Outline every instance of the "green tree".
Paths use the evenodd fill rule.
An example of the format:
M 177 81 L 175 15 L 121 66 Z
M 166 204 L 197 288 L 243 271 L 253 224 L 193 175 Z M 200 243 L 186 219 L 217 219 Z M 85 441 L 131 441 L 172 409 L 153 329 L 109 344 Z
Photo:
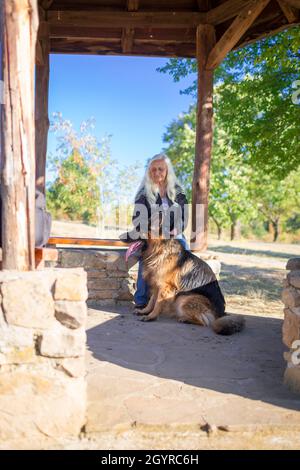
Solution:
M 100 193 L 96 176 L 91 170 L 78 150 L 74 149 L 68 158 L 63 160 L 59 168 L 58 176 L 48 189 L 47 194 L 47 200 L 48 206 L 51 212 L 55 217 L 64 218 L 66 217 L 71 220 L 82 220 L 87 223 L 96 223 L 97 219 L 97 209 L 100 203 Z
M 300 150 L 299 127 L 300 127 L 299 96 L 295 91 L 300 74 L 300 30 L 298 26 L 230 53 L 215 72 L 215 90 L 217 95 L 215 101 L 215 114 L 222 128 L 230 138 L 230 146 L 234 151 L 243 155 L 244 160 L 279 180 L 284 179 L 287 174 L 298 167 Z M 175 82 L 196 72 L 196 61 L 189 59 L 172 59 L 159 71 L 171 74 Z M 196 82 L 194 81 L 184 92 L 196 97 Z
M 272 228 L 273 236 L 273 241 L 276 242 L 280 234 L 280 228 L 286 229 L 288 225 L 288 221 L 295 219 L 299 216 L 300 198 L 300 171 L 297 170 L 290 173 L 285 180 L 277 181 L 268 174 L 260 172 L 252 179 L 250 192 L 253 202 L 257 207 L 262 220 L 266 221 Z M 290 228 L 290 232 L 297 231 L 297 224 L 294 228 Z
M 217 122 L 214 137 L 211 172 L 209 208 L 209 215 L 216 224 L 219 238 L 221 237 L 222 229 L 230 227 L 231 239 L 235 239 L 238 220 L 246 223 L 256 216 L 256 209 L 253 205 L 249 197 L 249 184 L 253 171 L 251 167 L 243 164 L 243 157 L 230 147 L 230 142 L 225 131 L 219 128 Z M 191 193 L 194 163 L 195 147 L 195 124 L 196 116 L 195 107 L 191 107 L 189 113 L 183 114 L 169 125 L 164 136 L 164 142 L 169 144 L 165 150 L 171 159 L 175 167 L 180 180 L 184 187 L 189 198 L 191 198 Z

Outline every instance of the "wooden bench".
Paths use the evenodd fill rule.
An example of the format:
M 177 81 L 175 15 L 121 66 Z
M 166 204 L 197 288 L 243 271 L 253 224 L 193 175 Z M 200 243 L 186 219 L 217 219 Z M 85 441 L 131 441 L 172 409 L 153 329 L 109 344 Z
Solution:
M 50 237 L 48 241 L 47 245 L 53 246 L 60 245 L 69 245 L 92 246 L 101 246 L 122 247 L 127 247 L 129 244 L 120 240 L 112 239 L 103 239 L 83 238 L 61 237 Z

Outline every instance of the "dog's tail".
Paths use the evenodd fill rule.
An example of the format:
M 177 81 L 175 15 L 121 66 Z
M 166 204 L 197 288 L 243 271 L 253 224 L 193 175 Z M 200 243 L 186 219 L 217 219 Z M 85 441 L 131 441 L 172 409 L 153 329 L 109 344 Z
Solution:
M 216 334 L 225 335 L 231 335 L 239 332 L 244 328 L 245 324 L 245 320 L 243 316 L 233 315 L 229 315 L 225 314 L 225 315 L 219 318 L 218 318 L 211 323 L 211 326 L 213 330 Z

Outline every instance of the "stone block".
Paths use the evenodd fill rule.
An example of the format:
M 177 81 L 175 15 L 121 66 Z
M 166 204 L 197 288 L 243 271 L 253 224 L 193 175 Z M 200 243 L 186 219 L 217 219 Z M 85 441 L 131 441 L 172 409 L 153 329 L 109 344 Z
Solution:
M 91 290 L 116 290 L 120 288 L 120 281 L 115 278 L 113 279 L 107 278 L 103 279 L 99 279 L 95 280 L 95 279 L 88 281 L 88 289 Z
M 0 365 L 9 364 L 20 364 L 31 363 L 36 360 L 36 356 L 34 338 L 34 330 L 31 329 L 8 325 L 2 321 L 0 323 Z
M 93 250 L 85 249 L 84 252 L 84 257 L 82 267 L 86 268 L 87 269 L 98 269 L 98 270 L 107 268 L 106 267 L 106 263 L 107 253 L 103 251 L 97 250 Z
M 125 251 L 121 250 L 120 251 L 116 251 L 107 253 L 106 266 L 108 273 L 113 270 L 122 271 L 128 272 L 128 266 L 125 260 Z
M 78 436 L 82 427 L 85 423 L 86 403 L 86 386 L 84 378 L 71 378 L 58 371 L 50 370 L 48 375 L 43 374 L 29 370 L 18 369 L 11 373 L 0 373 L 0 441 L 16 439 L 27 439 L 31 441 L 46 436 L 53 438 Z
M 107 278 L 107 274 L 106 270 L 98 270 L 95 269 L 91 270 L 87 270 L 87 277 L 88 281 L 94 279 L 103 279 Z
M 69 268 L 84 267 L 84 253 L 82 250 L 78 249 L 60 249 L 59 252 L 59 265 L 64 268 Z
M 57 362 L 56 367 L 60 370 L 64 371 L 68 376 L 73 377 L 81 377 L 85 376 L 86 372 L 86 368 L 85 357 L 83 356 L 84 357 L 72 358 L 66 358 L 61 360 Z
M 85 301 L 88 295 L 87 286 L 87 277 L 86 273 L 83 269 L 73 270 L 64 269 L 63 272 L 59 272 L 55 283 L 54 290 L 54 299 L 57 300 Z
M 71 330 L 57 323 L 54 328 L 43 333 L 38 342 L 39 352 L 42 356 L 57 358 L 65 358 L 82 356 L 85 354 L 86 334 L 83 328 Z
M 55 320 L 54 315 L 54 305 L 53 298 L 46 280 L 42 278 L 38 280 L 35 275 L 33 278 L 25 278 L 17 279 L 5 282 L 1 285 L 2 301 L 3 309 L 6 320 L 9 324 L 23 327 L 45 329 L 51 327 Z
M 290 285 L 298 289 L 300 289 L 300 270 L 294 270 L 290 272 L 289 272 L 287 276 L 288 281 Z
M 58 321 L 65 326 L 72 329 L 76 329 L 82 326 L 85 326 L 87 315 L 87 307 L 85 302 L 81 301 L 55 301 L 55 316 Z
M 286 267 L 287 270 L 300 270 L 300 257 L 296 257 L 294 258 L 290 258 L 292 259 L 288 260 Z
M 290 347 L 294 341 L 300 338 L 300 317 L 292 313 L 291 310 L 286 308 L 285 310 L 284 308 L 284 320 L 282 328 L 283 340 L 284 344 Z
M 114 290 L 91 290 L 90 292 L 89 290 L 89 295 L 88 299 L 89 301 L 93 300 L 97 300 L 112 299 L 115 297 L 116 293 Z
M 300 305 L 300 292 L 299 292 L 293 287 L 288 287 L 283 290 L 282 295 L 282 301 L 285 305 L 286 306 L 290 308 L 299 307 Z

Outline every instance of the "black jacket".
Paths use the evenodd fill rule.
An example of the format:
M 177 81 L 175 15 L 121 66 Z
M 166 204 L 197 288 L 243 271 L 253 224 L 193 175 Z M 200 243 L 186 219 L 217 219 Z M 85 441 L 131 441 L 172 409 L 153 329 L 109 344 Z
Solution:
M 160 217 L 161 228 L 164 235 L 168 236 L 170 232 L 176 228 L 177 235 L 178 234 L 182 233 L 186 228 L 188 221 L 188 201 L 181 187 L 176 184 L 175 189 L 176 192 L 174 202 L 166 195 L 169 207 L 167 211 L 163 209 L 162 200 L 159 194 L 157 197 L 156 202 L 153 206 L 146 197 L 145 189 L 143 187 L 136 196 L 133 216 L 132 221 L 136 231 L 138 232 L 147 233 L 151 228 L 151 216 L 154 217 L 157 213 Z M 141 214 L 139 208 L 140 205 L 145 207 L 145 216 L 147 220 L 142 219 L 142 225 L 141 222 Z

